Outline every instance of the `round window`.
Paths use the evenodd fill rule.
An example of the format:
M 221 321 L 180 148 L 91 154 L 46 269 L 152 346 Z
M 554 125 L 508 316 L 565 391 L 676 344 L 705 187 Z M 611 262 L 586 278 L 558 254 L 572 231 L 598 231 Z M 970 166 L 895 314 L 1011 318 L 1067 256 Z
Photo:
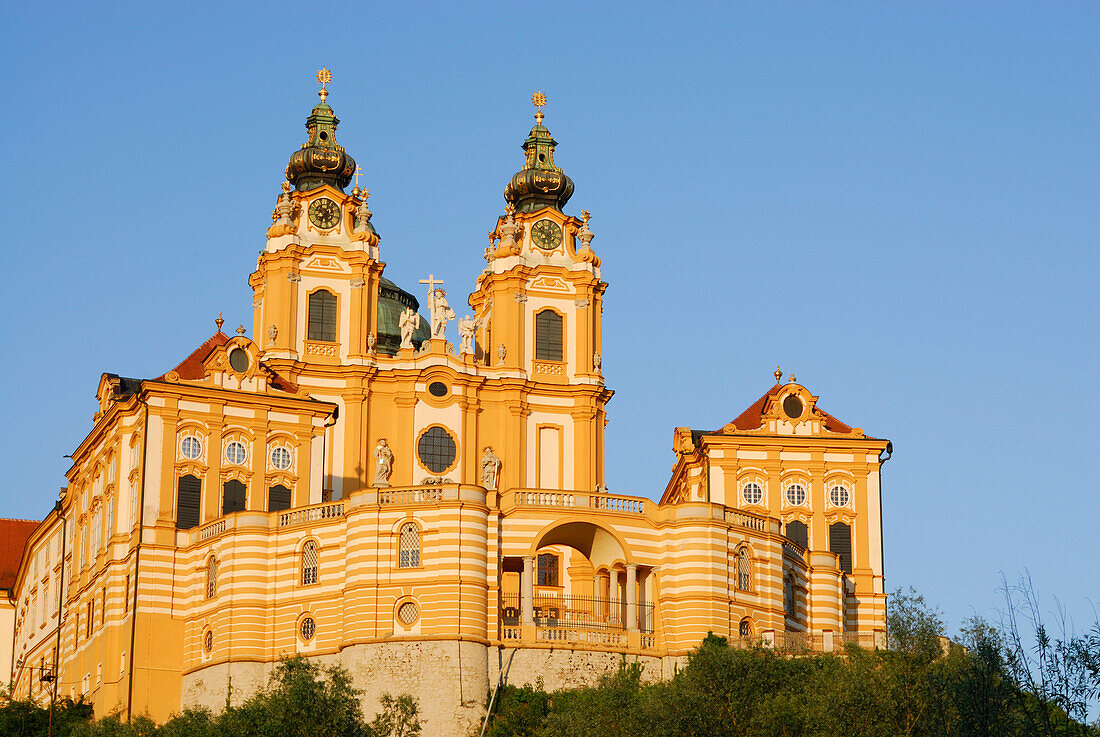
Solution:
M 440 382 L 432 382 L 428 387 L 429 393 L 437 397 L 441 397 L 446 396 L 448 389 L 444 383 Z
M 213 635 L 212 630 L 207 630 L 204 635 L 203 645 L 206 652 L 208 653 L 212 651 L 213 645 Z
M 763 495 L 762 489 L 760 485 L 754 482 L 751 482 L 744 485 L 742 489 L 742 494 L 745 502 L 752 504 L 758 504 L 761 502 Z
M 784 399 L 782 404 L 785 414 L 792 419 L 797 419 L 802 415 L 803 409 L 803 404 L 801 400 L 798 396 L 791 394 Z
M 446 430 L 437 426 L 428 429 L 419 439 L 417 451 L 420 462 L 433 473 L 441 473 L 450 467 L 456 458 L 456 445 L 454 439 Z
M 246 449 L 243 443 L 236 441 L 232 441 L 226 445 L 225 451 L 226 459 L 230 464 L 240 464 L 244 463 L 246 456 Z
M 797 506 L 804 504 L 806 497 L 806 492 L 803 486 L 800 484 L 795 483 L 788 486 L 786 490 L 786 496 L 788 504 Z
M 400 606 L 397 613 L 398 620 L 403 624 L 407 626 L 413 624 L 417 619 L 419 615 L 419 609 L 416 603 L 411 601 L 407 601 Z
M 240 373 L 247 371 L 249 365 L 248 354 L 242 349 L 236 348 L 229 352 L 229 363 L 233 371 Z
M 316 627 L 315 620 L 311 617 L 306 617 L 301 622 L 299 630 L 301 639 L 308 642 L 313 638 L 316 632 Z
M 290 468 L 291 464 L 291 456 L 290 451 L 286 448 L 281 446 L 273 449 L 270 456 L 271 464 L 275 469 L 284 471 Z
M 830 491 L 830 501 L 833 506 L 842 507 L 847 506 L 850 500 L 850 494 L 848 489 L 842 485 L 834 485 Z
M 202 446 L 201 442 L 197 437 L 189 435 L 183 438 L 181 445 L 181 450 L 182 454 L 186 459 L 193 460 L 198 459 L 202 452 Z

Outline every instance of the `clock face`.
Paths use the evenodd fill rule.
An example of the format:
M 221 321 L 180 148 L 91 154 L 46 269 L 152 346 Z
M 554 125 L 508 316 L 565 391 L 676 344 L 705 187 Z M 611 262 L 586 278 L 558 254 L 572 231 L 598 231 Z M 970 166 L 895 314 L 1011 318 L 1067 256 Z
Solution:
M 339 223 L 340 215 L 339 207 L 333 200 L 325 198 L 320 198 L 311 203 L 308 210 L 309 217 L 314 226 L 323 229 L 329 229 L 334 227 Z
M 531 233 L 532 242 L 538 247 L 544 250 L 554 250 L 561 244 L 562 238 L 562 232 L 560 227 L 552 221 L 544 219 L 537 222 L 533 225 Z

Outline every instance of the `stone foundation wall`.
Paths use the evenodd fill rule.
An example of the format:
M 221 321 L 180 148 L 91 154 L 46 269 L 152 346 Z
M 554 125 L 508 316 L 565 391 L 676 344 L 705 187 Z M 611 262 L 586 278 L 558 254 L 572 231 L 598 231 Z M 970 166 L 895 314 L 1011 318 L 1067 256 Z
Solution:
M 643 668 L 643 680 L 650 682 L 670 678 L 687 659 L 561 649 L 497 648 L 463 641 L 397 641 L 350 646 L 337 655 L 318 656 L 312 659 L 325 665 L 338 663 L 349 671 L 354 687 L 362 691 L 360 698 L 364 715 L 369 722 L 379 710 L 382 694 L 409 694 L 418 700 L 423 734 L 438 737 L 467 737 L 479 730 L 490 688 L 498 682 L 502 669 L 506 670 L 506 685 L 536 685 L 541 677 L 543 688 L 550 691 L 594 685 L 602 673 L 615 671 L 621 662 L 639 662 Z M 237 706 L 266 684 L 275 663 L 233 663 L 213 665 L 183 676 L 181 707 L 204 706 L 216 712 L 223 708 L 231 684 L 231 702 Z

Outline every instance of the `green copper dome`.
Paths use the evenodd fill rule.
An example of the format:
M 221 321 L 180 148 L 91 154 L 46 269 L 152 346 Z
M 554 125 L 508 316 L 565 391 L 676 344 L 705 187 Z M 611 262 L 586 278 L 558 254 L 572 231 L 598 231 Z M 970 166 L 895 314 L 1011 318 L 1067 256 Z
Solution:
M 523 168 L 512 177 L 504 192 L 504 199 L 515 206 L 517 212 L 532 212 L 548 206 L 561 211 L 575 190 L 573 182 L 554 162 L 554 153 L 557 143 L 543 124 L 541 111 L 536 117 L 536 124 L 531 130 L 522 147 L 527 156 Z
M 308 141 L 291 155 L 286 171 L 286 179 L 300 191 L 308 191 L 328 184 L 342 191 L 351 180 L 356 168 L 355 160 L 336 141 L 335 133 L 339 122 L 330 106 L 323 101 L 314 107 L 306 122 Z
M 416 311 L 420 308 L 417 299 L 387 279 L 380 277 L 378 303 L 377 352 L 394 356 L 398 351 L 401 340 L 401 335 L 399 321 L 401 313 L 408 307 Z M 413 333 L 413 346 L 418 349 L 424 340 L 430 337 L 429 321 L 421 315 L 420 327 Z

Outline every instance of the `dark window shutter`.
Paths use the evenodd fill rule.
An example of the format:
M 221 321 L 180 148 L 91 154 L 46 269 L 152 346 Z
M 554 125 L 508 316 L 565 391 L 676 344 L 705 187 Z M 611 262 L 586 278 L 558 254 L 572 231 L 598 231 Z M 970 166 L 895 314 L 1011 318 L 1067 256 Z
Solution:
M 808 548 L 808 530 L 806 524 L 801 521 L 796 520 L 787 523 L 786 528 L 786 536 L 794 542 L 804 548 Z
M 336 314 L 337 300 L 335 296 L 326 290 L 320 290 L 309 295 L 308 304 L 308 330 L 307 339 L 320 341 L 335 342 L 336 338 Z
M 558 313 L 548 309 L 537 313 L 535 320 L 535 356 L 536 360 L 563 361 L 563 318 Z
M 178 482 L 177 511 L 177 518 L 176 525 L 177 529 L 189 529 L 198 525 L 200 521 L 201 487 L 201 480 L 194 476 L 188 475 L 180 478 Z
M 852 574 L 852 547 L 850 527 L 846 523 L 838 522 L 830 525 L 829 529 L 830 551 L 838 555 L 841 569 L 845 573 Z
M 243 511 L 246 506 L 246 488 L 243 482 L 234 479 L 226 482 L 223 487 L 223 514 L 227 514 L 232 512 Z
M 287 487 L 283 485 L 274 485 L 269 490 L 269 494 L 268 511 L 281 511 L 291 508 L 291 490 Z

